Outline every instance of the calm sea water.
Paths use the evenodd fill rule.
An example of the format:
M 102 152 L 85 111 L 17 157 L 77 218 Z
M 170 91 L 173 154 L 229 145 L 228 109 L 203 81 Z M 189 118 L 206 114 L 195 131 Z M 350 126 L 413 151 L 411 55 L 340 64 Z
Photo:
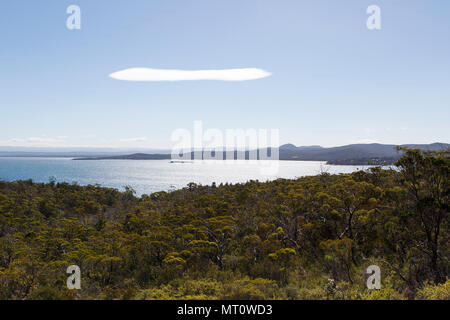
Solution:
M 262 168 L 268 164 L 263 161 L 258 164 L 241 161 L 223 161 L 219 163 L 209 161 L 197 161 L 185 163 L 172 163 L 168 160 L 92 160 L 76 161 L 66 158 L 0 158 L 0 180 L 10 181 L 31 179 L 36 182 L 48 182 L 51 178 L 59 182 L 76 182 L 81 185 L 96 184 L 121 190 L 126 186 L 131 186 L 139 195 L 182 188 L 191 182 L 206 185 L 214 183 L 237 183 L 252 180 L 266 181 L 281 178 L 295 178 L 310 175 L 316 175 L 322 172 L 337 173 L 347 173 L 368 168 L 364 166 L 339 166 L 327 165 L 323 162 L 307 161 L 279 161 L 277 173 L 273 175 L 267 175 Z

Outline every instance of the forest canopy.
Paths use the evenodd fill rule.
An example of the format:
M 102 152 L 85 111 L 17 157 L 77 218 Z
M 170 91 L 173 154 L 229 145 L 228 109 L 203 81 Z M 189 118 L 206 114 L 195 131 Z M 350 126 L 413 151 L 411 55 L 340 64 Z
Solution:
M 280 179 L 270 182 L 250 181 L 246 183 L 203 186 L 191 183 L 181 190 L 154 193 L 137 197 L 130 187 L 123 192 L 94 185 L 84 186 L 53 181 L 44 184 L 31 181 L 0 182 L 0 299 L 450 299 L 449 262 L 449 176 L 450 160 L 447 152 L 424 152 L 408 149 L 393 169 L 374 168 L 349 174 L 331 175 L 326 173 L 294 180 Z M 381 290 L 367 290 L 365 269 L 372 264 L 381 267 Z M 75 264 L 81 268 L 81 290 L 68 290 L 66 268 Z

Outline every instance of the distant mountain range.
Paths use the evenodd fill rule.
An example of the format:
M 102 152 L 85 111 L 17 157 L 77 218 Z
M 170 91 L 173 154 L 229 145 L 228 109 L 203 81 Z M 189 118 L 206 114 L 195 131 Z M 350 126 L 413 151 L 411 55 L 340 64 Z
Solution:
M 397 146 L 398 145 L 378 144 L 353 144 L 344 146 L 328 148 L 323 148 L 319 146 L 303 147 L 296 147 L 290 144 L 279 147 L 280 159 L 285 160 L 298 160 L 321 161 L 326 161 L 330 164 L 353 164 L 357 165 L 368 164 L 392 164 L 400 158 L 403 153 L 396 148 L 399 147 L 414 149 L 418 149 L 430 151 L 440 151 L 449 149 L 450 145 L 445 143 L 421 144 L 408 144 Z
M 279 147 L 279 160 L 325 161 L 329 164 L 348 165 L 390 165 L 394 163 L 401 157 L 402 153 L 397 147 L 413 149 L 418 149 L 430 151 L 441 151 L 450 149 L 450 145 L 445 143 L 435 143 L 431 144 L 409 144 L 397 146 L 398 145 L 376 144 L 354 144 L 338 147 L 326 148 L 319 146 L 296 146 L 292 144 L 286 144 Z M 152 160 L 171 159 L 171 155 L 168 153 L 149 154 L 145 153 L 133 153 L 135 154 L 77 158 L 76 160 L 113 160 L 117 159 L 124 160 Z M 249 159 L 249 151 L 234 151 L 234 159 Z M 185 158 L 193 159 L 194 152 Z M 258 159 L 261 151 L 257 149 Z M 202 154 L 201 150 L 195 152 Z

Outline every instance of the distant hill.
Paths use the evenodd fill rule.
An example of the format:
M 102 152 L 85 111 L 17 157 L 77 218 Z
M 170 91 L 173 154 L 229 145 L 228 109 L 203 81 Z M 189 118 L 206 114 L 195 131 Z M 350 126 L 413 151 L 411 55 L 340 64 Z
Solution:
M 323 161 L 327 161 L 328 164 L 351 165 L 366 165 L 370 164 L 379 165 L 390 165 L 396 162 L 401 157 L 402 152 L 397 149 L 398 145 L 376 144 L 355 144 L 337 147 L 327 148 L 319 146 L 296 146 L 292 144 L 286 144 L 279 147 L 279 159 L 284 160 Z M 171 154 L 157 154 L 135 153 L 134 154 L 113 156 L 79 158 L 74 160 L 152 160 L 171 159 Z M 450 149 L 450 145 L 445 143 L 434 143 L 432 144 L 414 144 L 400 145 L 400 147 L 433 151 L 441 151 Z M 234 159 L 249 159 L 249 151 L 234 151 Z M 188 158 L 193 159 L 193 151 Z M 260 150 L 257 151 L 259 157 Z
M 113 156 L 95 157 L 91 157 L 77 158 L 73 160 L 158 160 L 171 159 L 171 155 L 169 154 L 152 154 L 138 153 L 134 153 L 136 154 L 124 155 Z
M 286 150 L 297 150 L 295 151 L 302 150 L 308 151 L 319 150 L 323 150 L 324 148 L 318 145 L 310 146 L 304 146 L 296 147 L 295 145 L 291 144 L 287 144 L 280 146 L 280 151 L 281 149 Z
M 401 157 L 402 153 L 397 150 L 398 145 L 375 144 L 355 144 L 337 147 L 328 148 L 306 149 L 303 147 L 292 148 L 292 145 L 284 146 L 280 146 L 280 159 L 287 160 L 299 160 L 322 161 L 326 161 L 332 164 L 391 164 Z M 431 150 L 437 151 L 449 149 L 450 145 L 445 143 L 434 143 L 432 144 L 409 144 L 399 146 L 412 149 Z

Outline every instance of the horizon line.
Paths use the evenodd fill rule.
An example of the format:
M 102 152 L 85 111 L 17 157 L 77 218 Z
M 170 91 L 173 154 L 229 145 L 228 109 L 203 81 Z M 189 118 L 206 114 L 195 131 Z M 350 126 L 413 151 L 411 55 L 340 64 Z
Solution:
M 124 146 L 59 146 L 16 146 L 0 145 L 0 152 L 7 152 L 10 150 L 1 150 L 4 149 L 41 149 L 61 150 L 64 149 L 89 149 L 93 151 L 101 149 L 107 149 L 120 151 L 121 150 L 142 150 L 165 151 L 169 151 L 173 149 L 173 147 L 140 147 L 132 146 L 128 147 Z M 422 145 L 429 145 L 438 144 L 449 145 L 450 143 L 445 142 L 433 141 L 435 142 L 423 143 L 403 143 L 399 144 L 393 143 L 371 142 L 350 143 L 346 144 L 332 145 L 326 146 L 318 144 L 302 145 L 296 145 L 292 143 L 285 143 L 281 144 L 277 147 L 273 146 L 268 146 L 257 148 L 260 149 L 267 147 L 274 148 L 278 148 L 289 145 L 292 145 L 296 148 L 315 147 L 326 148 L 334 148 L 347 146 L 354 145 L 385 145 L 389 146 Z M 226 150 L 226 145 L 221 147 L 206 147 L 201 149 L 225 148 L 223 149 Z M 14 150 L 16 153 L 22 150 Z M 191 150 L 196 150 L 195 148 L 191 148 Z M 233 150 L 239 150 L 238 148 Z

